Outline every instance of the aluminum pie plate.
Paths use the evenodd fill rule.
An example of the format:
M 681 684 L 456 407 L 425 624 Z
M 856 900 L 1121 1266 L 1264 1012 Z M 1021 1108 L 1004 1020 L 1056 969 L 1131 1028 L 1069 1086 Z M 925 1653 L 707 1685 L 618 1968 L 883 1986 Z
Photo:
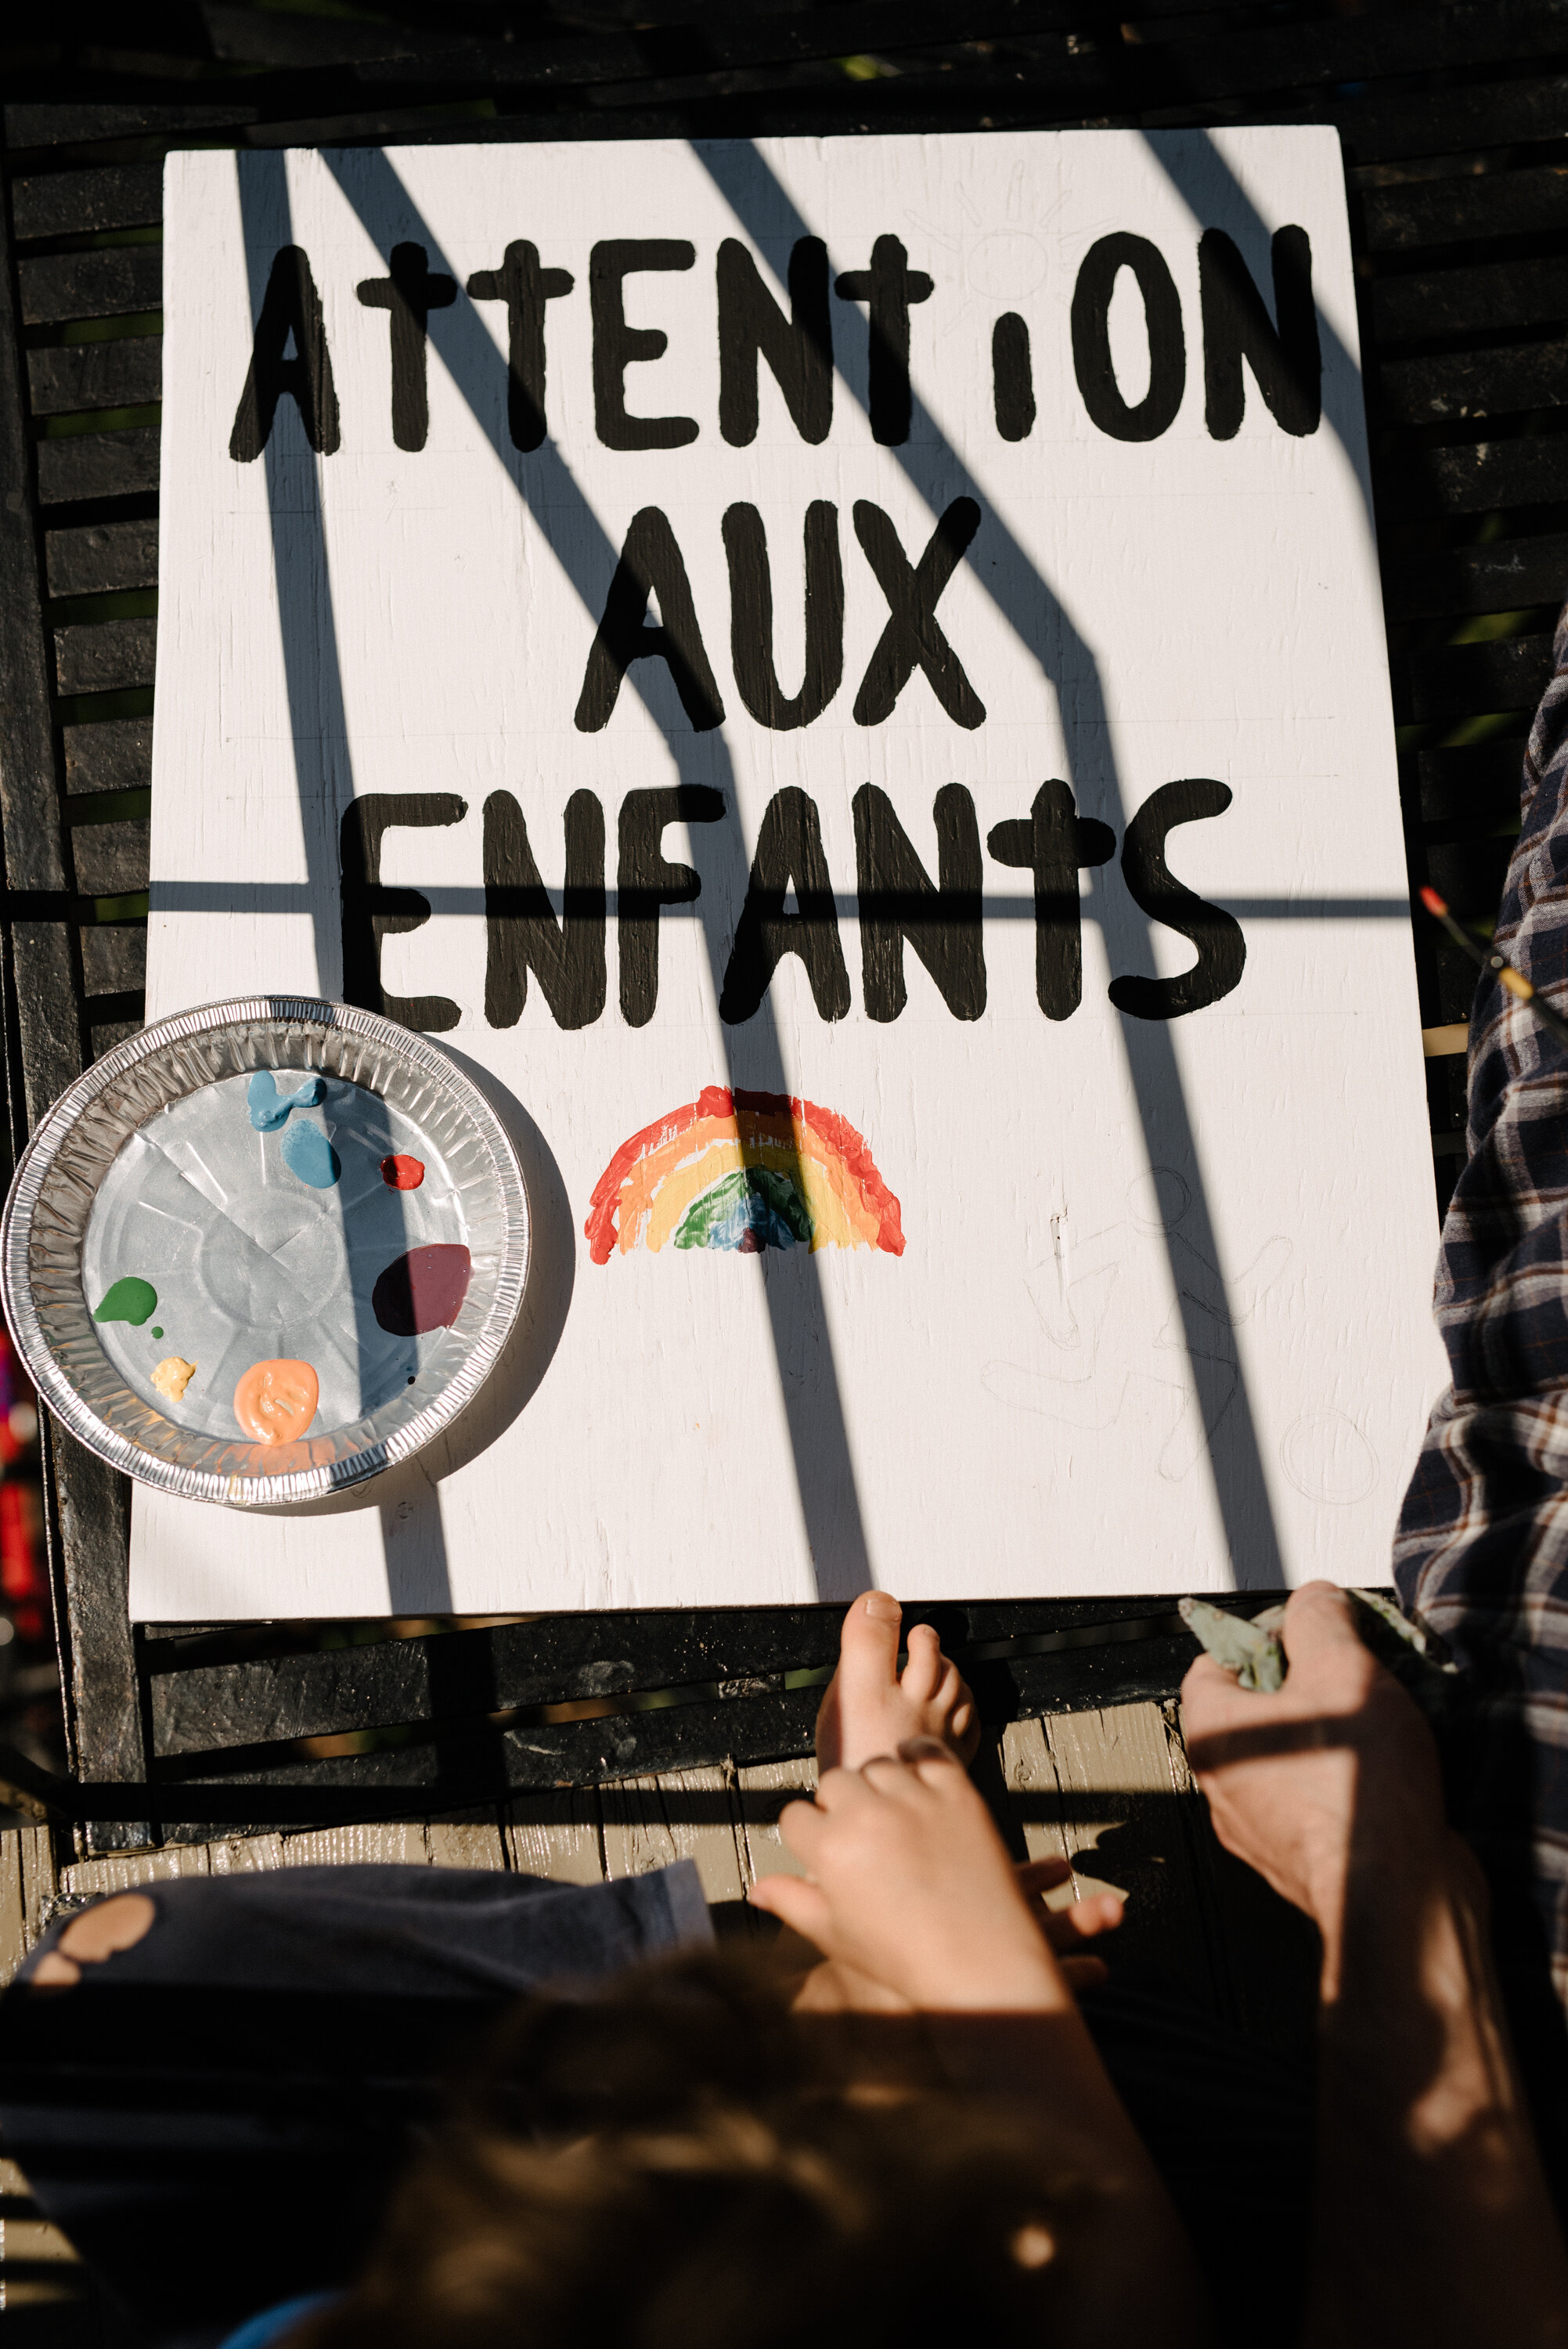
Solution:
M 0 1281 L 9 1329 L 40 1394 L 72 1433 L 110 1465 L 170 1494 L 231 1506 L 273 1506 L 321 1498 L 414 1455 L 457 1420 L 494 1367 L 521 1309 L 531 1245 L 527 1192 L 513 1145 L 484 1096 L 437 1044 L 363 1009 L 305 998 L 260 997 L 213 1003 L 155 1023 L 99 1059 L 47 1112 L 18 1166 L 0 1225 Z M 235 1412 L 235 1385 L 252 1364 L 308 1361 L 320 1383 L 315 1417 L 293 1440 L 253 1441 Z M 428 1327 L 380 1281 L 411 1251 L 435 1250 L 449 1268 L 469 1251 L 468 1286 L 453 1318 Z M 273 1072 L 261 1104 L 298 1095 L 280 1122 L 258 1131 L 248 1111 L 254 1072 Z M 143 1282 L 157 1302 L 141 1319 L 96 1319 L 116 1280 L 138 1308 Z M 170 1357 L 196 1368 L 178 1399 L 151 1377 Z M 390 1159 L 417 1160 L 425 1170 L 417 1188 L 396 1188 L 382 1173 Z

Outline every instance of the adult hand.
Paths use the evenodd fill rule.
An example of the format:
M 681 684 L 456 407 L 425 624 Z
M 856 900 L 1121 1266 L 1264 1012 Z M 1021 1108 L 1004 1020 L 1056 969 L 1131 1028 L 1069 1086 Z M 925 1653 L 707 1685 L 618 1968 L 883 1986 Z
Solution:
M 1187 1752 L 1222 1842 L 1318 1924 L 1331 1957 L 1341 1930 L 1350 1881 L 1376 1873 L 1387 1889 L 1437 1882 L 1450 1865 L 1435 1745 L 1418 1708 L 1360 1641 L 1345 1592 L 1320 1581 L 1302 1587 L 1287 1602 L 1282 1632 L 1289 1671 L 1283 1689 L 1270 1695 L 1246 1691 L 1212 1656 L 1200 1656 L 1182 1682 L 1181 1702 Z
M 981 1797 L 949 1749 L 922 1738 L 855 1771 L 830 1770 L 819 1785 L 816 1803 L 791 1803 L 780 1816 L 782 1839 L 809 1871 L 805 1878 L 772 1875 L 756 1885 L 751 1900 L 809 1939 L 839 1966 L 870 1979 L 914 2008 L 929 2011 L 1039 2012 L 1069 2007 L 1070 1993 Z

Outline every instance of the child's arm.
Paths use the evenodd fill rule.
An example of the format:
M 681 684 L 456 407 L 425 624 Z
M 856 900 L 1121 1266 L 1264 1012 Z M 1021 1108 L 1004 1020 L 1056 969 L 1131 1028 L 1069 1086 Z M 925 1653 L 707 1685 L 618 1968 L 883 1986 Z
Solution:
M 1492 1985 L 1479 1870 L 1444 1823 L 1435 1744 L 1416 1707 L 1359 1641 L 1343 1594 L 1319 1583 L 1295 1592 L 1284 1619 L 1289 1676 L 1277 1694 L 1247 1693 L 1209 1657 L 1195 1663 L 1181 1692 L 1189 1754 L 1222 1840 L 1315 1921 L 1323 1937 L 1319 2074 L 1320 2123 L 1312 2341 L 1338 2349 L 1424 2349 L 1448 2342 L 1533 2349 L 1568 2343 L 1568 2263 L 1537 2158 Z
M 859 1771 L 830 1770 L 820 1781 L 817 1803 L 789 1805 L 779 1821 L 785 1841 L 810 1874 L 764 1878 L 750 1897 L 817 1945 L 832 1961 L 878 1983 L 920 2015 L 944 2068 L 955 2084 L 1024 2105 L 1039 2132 L 1044 2160 L 1077 2169 L 1099 2189 L 1085 2227 L 1104 2237 L 1093 2323 L 1108 2341 L 1141 2337 L 1146 2330 L 1182 2344 L 1203 2338 L 1202 2294 L 1189 2249 L 1153 2168 L 1106 2074 L 1054 1952 L 1038 1929 L 988 1811 L 949 1749 L 921 1739 Z

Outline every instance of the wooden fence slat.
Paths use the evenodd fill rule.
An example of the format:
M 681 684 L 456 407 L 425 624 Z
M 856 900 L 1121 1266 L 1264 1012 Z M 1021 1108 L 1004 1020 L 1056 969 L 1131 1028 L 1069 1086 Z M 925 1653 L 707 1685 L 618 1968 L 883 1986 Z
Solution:
M 150 781 L 151 753 L 151 718 L 137 718 L 69 726 L 63 730 L 67 786 L 68 793 L 108 792 L 149 787 Z
M 1512 610 L 1546 603 L 1560 604 L 1568 595 L 1568 533 L 1552 533 L 1532 537 L 1493 541 L 1483 545 L 1429 553 L 1407 567 L 1387 570 L 1385 576 L 1385 607 L 1390 620 Z
M 57 674 L 61 694 L 120 690 L 152 683 L 155 670 L 157 621 L 151 617 L 139 617 L 95 624 L 68 626 L 55 630 Z
M 1076 1899 L 1107 1889 L 1127 1894 L 1127 1909 L 1118 1944 L 1126 1957 L 1152 1963 L 1176 1975 L 1212 2012 L 1222 2003 L 1203 1927 L 1202 1888 L 1195 1877 L 1181 1808 L 1195 1802 L 1184 1763 L 1173 1769 L 1165 1718 L 1157 1704 L 1140 1704 L 1010 1723 L 1003 1734 L 1003 1775 L 1031 1857 L 1065 1857 L 1071 1862 Z
M 73 1863 L 60 1870 L 59 1887 L 61 1893 L 100 1897 L 134 1889 L 151 1882 L 207 1876 L 211 1872 L 206 1846 L 195 1845 L 118 1852 Z
M 1388 424 L 1411 426 L 1476 420 L 1568 406 L 1568 384 L 1562 341 L 1495 348 L 1475 353 L 1451 352 L 1436 357 L 1384 361 L 1370 372 L 1374 413 Z M 1462 461 L 1470 452 L 1442 451 L 1440 456 Z M 1435 478 L 1441 472 L 1435 450 L 1429 459 Z
M 431 1866 L 503 1870 L 509 1866 L 508 1846 L 497 1806 L 491 1804 L 432 1818 L 425 1823 L 426 1857 Z
M 83 826 L 74 834 L 74 853 L 78 886 L 87 895 L 111 896 L 148 890 L 150 875 L 150 825 L 148 818 Z
M 47 533 L 45 543 L 48 593 L 57 598 L 157 586 L 160 525 L 153 519 L 97 524 Z M 148 728 L 150 747 L 150 720 L 119 722 Z
M 772 1873 L 803 1874 L 802 1868 L 782 1841 L 777 1816 L 786 1799 L 810 1799 L 815 1793 L 818 1768 L 813 1754 L 791 1760 L 743 1766 L 737 1772 L 737 1787 L 748 1868 L 752 1882 Z
M 162 336 L 139 335 L 75 346 L 35 349 L 28 354 L 28 376 L 32 412 L 39 418 L 105 409 L 135 408 L 160 401 Z
M 1358 198 L 1366 247 L 1372 253 L 1392 254 L 1443 244 L 1458 245 L 1496 237 L 1562 232 L 1568 211 L 1568 178 L 1560 165 L 1551 164 L 1512 171 L 1494 171 L 1365 190 Z
M 1568 319 L 1568 258 L 1549 257 L 1460 266 L 1429 274 L 1374 279 L 1367 294 L 1370 314 L 1380 347 L 1459 334 L 1511 330 Z
M 1408 709 L 1400 709 L 1401 695 L 1396 690 L 1396 716 L 1421 720 L 1533 709 L 1553 675 L 1553 638 L 1549 633 L 1488 643 L 1447 647 L 1408 662 Z
M 61 504 L 156 492 L 159 481 L 160 437 L 158 427 L 146 426 L 119 430 L 78 434 L 37 443 L 37 474 L 40 501 L 46 504 Z
M 144 244 L 21 259 L 17 264 L 24 324 L 44 325 L 159 311 L 162 296 L 162 255 L 160 244 Z
M 517 1872 L 579 1884 L 600 1882 L 605 1875 L 596 1794 L 586 1789 L 568 1789 L 501 1807 L 502 1831 L 511 1868 Z
M 352 1864 L 424 1865 L 428 1857 L 424 1823 L 418 1819 L 373 1825 L 353 1825 L 284 1835 L 282 1841 L 282 1863 L 284 1867 L 335 1866 Z
M 1389 519 L 1424 518 L 1568 502 L 1568 436 L 1535 436 L 1476 442 L 1460 446 L 1407 449 L 1382 467 L 1376 484 L 1379 512 Z M 1550 367 L 1542 363 L 1542 379 L 1551 377 L 1555 404 L 1562 404 L 1561 357 Z M 1429 421 L 1424 411 L 1415 421 Z
M 139 163 L 26 176 L 13 182 L 13 219 L 15 237 L 24 241 L 159 224 L 162 215 L 162 171 L 158 163 Z
M 609 1878 L 644 1873 L 687 1857 L 696 1862 L 705 1897 L 711 1904 L 740 1901 L 750 1880 L 732 1769 L 720 1767 L 673 1771 L 616 1781 L 600 1789 L 605 1877 Z M 713 1797 L 723 1815 L 708 1822 L 682 1819 L 680 1804 L 670 1796 L 695 1795 Z

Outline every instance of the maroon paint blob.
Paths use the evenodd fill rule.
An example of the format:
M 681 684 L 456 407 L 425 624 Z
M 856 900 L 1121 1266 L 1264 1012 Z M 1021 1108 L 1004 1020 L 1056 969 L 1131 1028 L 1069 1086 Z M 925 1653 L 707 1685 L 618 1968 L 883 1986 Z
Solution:
M 470 1280 L 471 1261 L 468 1247 L 454 1244 L 434 1244 L 412 1249 L 387 1267 L 375 1282 L 371 1301 L 376 1319 L 383 1330 L 404 1338 L 451 1325 L 459 1312 Z
M 415 1190 L 422 1184 L 426 1171 L 424 1163 L 410 1155 L 396 1154 L 384 1157 L 380 1163 L 380 1171 L 384 1181 L 388 1186 L 400 1190 Z

